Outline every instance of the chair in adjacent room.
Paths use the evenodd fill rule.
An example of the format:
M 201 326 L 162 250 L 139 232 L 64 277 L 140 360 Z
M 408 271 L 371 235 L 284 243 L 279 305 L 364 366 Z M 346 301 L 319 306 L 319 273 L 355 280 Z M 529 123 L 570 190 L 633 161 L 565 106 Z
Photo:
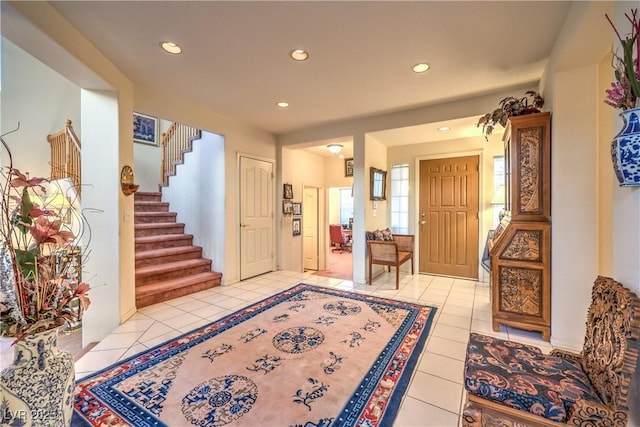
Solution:
M 351 238 L 345 234 L 343 230 L 342 225 L 338 224 L 329 224 L 330 232 L 330 240 L 332 248 L 332 252 L 338 251 L 342 254 L 344 251 L 351 252 L 351 248 L 350 243 Z

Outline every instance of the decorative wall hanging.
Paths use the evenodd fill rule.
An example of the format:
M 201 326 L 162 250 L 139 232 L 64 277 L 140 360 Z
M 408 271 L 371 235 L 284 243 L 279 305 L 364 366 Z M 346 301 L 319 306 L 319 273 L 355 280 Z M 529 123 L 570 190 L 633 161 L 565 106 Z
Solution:
M 158 118 L 134 112 L 133 115 L 133 138 L 134 142 L 158 146 Z

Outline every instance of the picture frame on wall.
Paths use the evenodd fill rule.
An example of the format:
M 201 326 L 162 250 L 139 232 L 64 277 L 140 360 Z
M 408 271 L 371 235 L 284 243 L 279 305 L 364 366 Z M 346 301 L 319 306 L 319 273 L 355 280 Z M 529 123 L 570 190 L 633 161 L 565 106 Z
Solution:
M 283 214 L 288 215 L 292 215 L 293 213 L 293 204 L 291 201 L 285 200 L 283 202 Z
M 294 216 L 298 216 L 302 215 L 302 203 L 300 202 L 293 202 L 293 214 Z
M 158 132 L 158 118 L 134 112 L 133 115 L 133 141 L 139 143 L 157 146 L 159 145 Z
M 283 198 L 286 199 L 293 199 L 293 193 L 292 184 L 283 184 Z
M 295 236 L 301 235 L 301 219 L 299 218 L 294 218 L 292 221 L 292 235 Z
M 353 158 L 349 158 L 344 160 L 345 166 L 345 177 L 353 177 Z

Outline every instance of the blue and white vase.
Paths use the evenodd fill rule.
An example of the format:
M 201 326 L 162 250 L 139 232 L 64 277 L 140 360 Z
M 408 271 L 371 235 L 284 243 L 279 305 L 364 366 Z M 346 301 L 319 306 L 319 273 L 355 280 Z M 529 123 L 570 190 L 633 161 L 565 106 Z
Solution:
M 0 372 L 0 393 L 2 401 L 0 403 L 0 425 L 65 427 L 70 425 L 73 407 L 73 396 L 75 385 L 75 373 L 73 356 L 67 352 L 60 351 L 57 346 L 58 328 L 26 336 L 15 344 L 13 364 Z
M 624 122 L 623 128 L 612 141 L 611 148 L 611 153 L 614 169 L 618 180 L 621 186 L 640 186 L 640 108 L 635 108 L 622 111 L 620 114 Z

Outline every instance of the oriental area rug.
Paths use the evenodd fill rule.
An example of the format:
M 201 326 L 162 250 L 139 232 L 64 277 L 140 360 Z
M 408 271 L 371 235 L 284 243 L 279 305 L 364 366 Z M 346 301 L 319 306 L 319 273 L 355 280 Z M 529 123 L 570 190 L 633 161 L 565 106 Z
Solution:
M 391 426 L 427 337 L 436 308 L 367 295 L 303 284 L 299 285 L 242 309 L 221 319 L 88 376 L 77 382 L 72 426 L 269 426 L 295 427 L 332 426 Z

